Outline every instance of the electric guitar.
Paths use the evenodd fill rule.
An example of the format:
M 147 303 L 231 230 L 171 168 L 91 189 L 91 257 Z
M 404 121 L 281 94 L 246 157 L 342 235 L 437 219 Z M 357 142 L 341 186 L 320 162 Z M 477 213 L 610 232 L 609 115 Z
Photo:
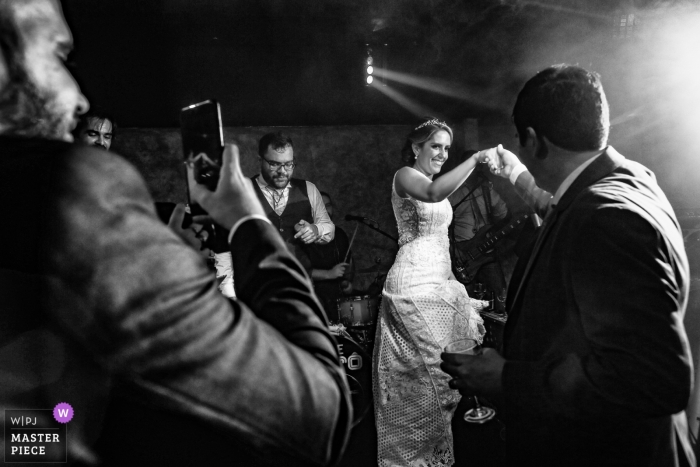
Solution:
M 485 226 L 478 230 L 473 238 L 462 242 L 455 242 L 450 245 L 450 249 L 453 273 L 458 280 L 465 284 L 472 282 L 481 266 L 492 258 L 486 253 L 493 249 L 498 242 L 512 232 L 528 218 L 529 214 L 524 214 L 515 218 L 505 226 L 495 231 L 493 226 Z

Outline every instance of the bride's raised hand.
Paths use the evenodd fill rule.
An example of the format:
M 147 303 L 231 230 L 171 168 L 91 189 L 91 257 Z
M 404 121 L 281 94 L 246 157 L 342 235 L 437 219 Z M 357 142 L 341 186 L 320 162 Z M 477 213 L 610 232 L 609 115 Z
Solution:
M 477 162 L 482 163 L 488 164 L 490 171 L 495 174 L 499 174 L 501 167 L 501 160 L 498 151 L 498 147 L 494 147 L 496 148 L 491 148 L 480 151 L 475 155 Z

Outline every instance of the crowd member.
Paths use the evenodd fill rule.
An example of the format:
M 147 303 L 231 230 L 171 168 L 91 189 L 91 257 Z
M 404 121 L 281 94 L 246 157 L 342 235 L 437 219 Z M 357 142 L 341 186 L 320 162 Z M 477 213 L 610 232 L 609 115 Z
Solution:
M 91 109 L 88 112 L 80 116 L 75 130 L 73 131 L 74 139 L 88 145 L 100 147 L 106 150 L 109 150 L 116 132 L 116 124 L 114 119 L 106 113 L 101 110 Z
M 334 239 L 325 244 L 318 243 L 308 246 L 307 251 L 311 265 L 311 276 L 314 282 L 314 289 L 326 312 L 330 322 L 337 324 L 340 320 L 338 314 L 338 299 L 351 294 L 353 290 L 352 282 L 353 278 L 352 255 L 348 255 L 349 243 L 348 236 L 342 228 L 336 226 Z M 334 205 L 329 194 L 321 190 L 320 194 L 329 217 L 332 222 L 334 215 Z
M 373 390 L 378 442 L 378 464 L 382 466 L 409 465 L 452 465 L 454 461 L 452 432 L 450 422 L 460 398 L 459 394 L 448 387 L 449 377 L 439 369 L 441 349 L 452 340 L 469 337 L 481 341 L 484 334 L 483 322 L 477 311 L 485 306 L 485 302 L 470 299 L 464 286 L 452 276 L 449 251 L 448 226 L 452 219 L 452 210 L 447 197 L 465 181 L 478 162 L 487 162 L 486 152 L 479 152 L 439 178 L 433 180 L 447 159 L 453 135 L 449 126 L 434 118 L 428 118 L 410 132 L 401 152 L 405 166 L 397 171 L 393 180 L 391 198 L 399 234 L 399 250 L 384 287 L 373 356 Z
M 468 252 L 478 247 L 478 243 L 489 240 L 482 234 L 497 226 L 502 226 L 510 218 L 507 205 L 499 195 L 480 167 L 486 166 L 478 166 L 462 185 L 448 198 L 453 208 L 453 222 L 451 226 L 453 246 L 453 263 L 459 261 L 458 266 L 468 273 L 461 277 L 458 270 L 455 274 L 456 278 L 467 286 L 468 292 L 473 293 L 475 283 L 484 284 L 493 296 L 493 308 L 496 313 L 505 313 L 505 295 L 507 286 L 503 268 L 498 256 L 497 246 L 485 252 L 483 256 L 472 259 L 468 256 Z M 478 151 L 471 150 L 464 153 L 469 157 Z
M 527 200 L 551 200 L 536 206 L 545 220 L 537 239 L 525 256 L 519 257 L 508 292 L 507 306 L 509 317 L 505 328 L 503 356 L 493 349 L 485 349 L 482 356 L 443 354 L 442 368 L 455 378 L 449 384 L 463 393 L 500 397 L 507 430 L 506 447 L 508 465 L 566 466 L 676 466 L 687 453 L 687 427 L 684 412 L 692 385 L 692 362 L 683 322 L 688 296 L 689 269 L 680 228 L 671 206 L 649 170 L 607 146 L 610 110 L 598 75 L 576 66 L 556 65 L 537 73 L 520 91 L 512 114 L 520 144 L 519 157 L 499 147 L 498 152 L 504 167 L 500 174 L 511 179 L 519 192 L 528 187 L 555 194 L 551 197 L 527 196 Z
M 326 244 L 334 238 L 335 226 L 330 220 L 319 191 L 313 183 L 292 177 L 295 165 L 293 142 L 291 137 L 280 132 L 265 134 L 259 141 L 258 153 L 260 158 L 260 173 L 253 177 L 253 185 L 269 219 L 278 230 L 290 249 L 309 272 L 311 265 L 305 245 L 315 243 Z
M 348 434 L 352 413 L 345 376 L 323 312 L 299 263 L 290 255 L 275 228 L 270 225 L 248 179 L 241 174 L 236 146 L 227 146 L 218 189 L 212 193 L 193 183 L 192 169 L 188 170 L 193 196 L 220 225 L 230 230 L 230 246 L 240 292 L 237 300 L 228 300 L 216 290 L 215 279 L 198 253 L 178 236 L 185 209 L 180 205 L 168 228 L 156 216 L 153 200 L 137 171 L 120 157 L 91 147 L 71 144 L 76 115 L 87 111 L 88 103 L 63 63 L 73 42 L 57 0 L 0 0 L 0 181 L 0 195 L 8 207 L 3 213 L 9 219 L 23 219 L 22 236 L 0 231 L 0 375 L 0 408 L 45 409 L 67 401 L 75 411 L 68 432 L 68 461 L 96 462 L 91 442 L 101 433 L 101 415 L 110 385 L 117 380 L 131 389 L 130 412 L 121 414 L 129 430 L 115 433 L 113 455 L 102 455 L 102 465 L 328 465 L 338 460 Z

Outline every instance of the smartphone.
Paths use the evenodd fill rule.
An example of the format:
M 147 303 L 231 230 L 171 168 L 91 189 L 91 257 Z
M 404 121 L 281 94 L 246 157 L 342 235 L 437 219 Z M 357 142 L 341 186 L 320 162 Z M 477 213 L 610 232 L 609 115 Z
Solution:
M 194 104 L 182 109 L 180 115 L 181 134 L 183 146 L 183 153 L 185 160 L 193 164 L 195 181 L 206 186 L 209 190 L 214 191 L 218 182 L 223 150 L 223 136 L 220 107 L 216 100 L 212 99 Z

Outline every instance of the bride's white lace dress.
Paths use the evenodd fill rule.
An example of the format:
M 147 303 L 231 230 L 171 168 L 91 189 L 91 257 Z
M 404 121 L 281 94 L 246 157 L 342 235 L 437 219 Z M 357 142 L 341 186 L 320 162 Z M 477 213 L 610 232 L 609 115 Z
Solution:
M 470 299 L 463 285 L 455 280 L 449 280 L 451 270 L 449 252 L 448 227 L 452 218 L 452 210 L 448 200 L 437 203 L 426 203 L 410 198 L 399 198 L 392 183 L 392 205 L 398 226 L 400 247 L 395 262 L 388 274 L 384 288 L 373 357 L 373 383 L 374 405 L 378 435 L 378 462 L 380 466 L 451 466 L 454 461 L 451 419 L 460 397 L 458 392 L 448 387 L 449 376 L 439 369 L 441 351 L 448 342 L 460 337 L 470 337 L 481 341 L 484 331 L 482 319 L 475 310 L 483 306 L 485 302 Z

